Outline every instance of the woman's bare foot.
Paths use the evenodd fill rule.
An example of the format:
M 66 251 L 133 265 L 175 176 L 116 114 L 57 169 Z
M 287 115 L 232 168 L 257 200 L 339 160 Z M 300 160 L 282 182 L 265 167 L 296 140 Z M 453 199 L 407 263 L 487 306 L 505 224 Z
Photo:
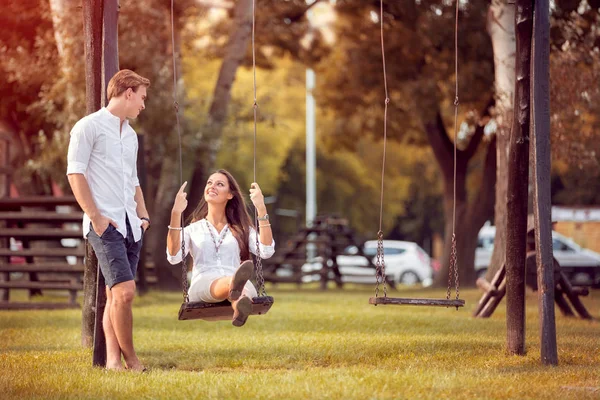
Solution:
M 230 285 L 228 300 L 235 301 L 239 299 L 246 283 L 251 277 L 254 268 L 253 261 L 247 260 L 241 263 L 241 264 L 232 277 Z
M 234 316 L 233 314 L 232 324 L 237 327 L 240 327 L 244 325 L 248 317 L 252 312 L 252 301 L 248 297 L 244 296 L 237 301 L 232 302 L 232 306 L 234 310 Z

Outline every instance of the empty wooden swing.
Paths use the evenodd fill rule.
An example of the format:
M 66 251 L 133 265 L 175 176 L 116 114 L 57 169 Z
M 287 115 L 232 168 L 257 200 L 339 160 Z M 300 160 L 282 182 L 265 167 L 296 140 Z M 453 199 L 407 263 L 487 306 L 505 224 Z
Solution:
M 456 244 L 455 227 L 456 205 L 456 139 L 454 142 L 454 192 L 453 215 L 452 246 L 450 261 L 447 295 L 445 299 L 411 298 L 392 298 L 387 296 L 386 277 L 385 268 L 382 225 L 383 207 L 383 201 L 387 132 L 387 113 L 389 101 L 386 71 L 384 42 L 383 31 L 383 0 L 380 0 L 380 30 L 383 68 L 383 76 L 385 91 L 383 157 L 381 183 L 380 211 L 379 220 L 378 243 L 376 258 L 376 288 L 375 297 L 369 298 L 369 303 L 375 305 L 401 305 L 457 307 L 455 308 L 464 307 L 465 301 L 459 299 L 459 284 L 458 269 L 456 263 Z M 455 132 L 457 131 L 458 97 L 458 77 L 457 54 L 458 0 L 456 6 L 455 41 L 455 65 L 456 87 L 454 106 L 455 106 Z M 450 298 L 452 275 L 454 275 L 454 279 L 456 296 L 454 300 Z M 379 297 L 379 287 L 382 282 L 383 286 L 383 297 Z

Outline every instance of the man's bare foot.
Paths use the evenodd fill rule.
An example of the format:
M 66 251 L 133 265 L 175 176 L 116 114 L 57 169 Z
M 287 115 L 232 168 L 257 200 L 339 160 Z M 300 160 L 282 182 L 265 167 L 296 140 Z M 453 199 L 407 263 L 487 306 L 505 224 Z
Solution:
M 105 367 L 106 370 L 117 371 L 124 371 L 125 369 L 120 361 L 117 363 L 118 362 L 110 363 L 107 362 L 107 363 Z
M 130 362 L 126 362 L 127 366 L 126 367 L 127 370 L 134 371 L 142 372 L 146 371 L 146 369 L 136 356 L 136 359 Z
M 148 370 L 141 364 L 138 365 L 130 367 L 127 367 L 126 370 L 130 371 L 141 372 L 145 372 Z

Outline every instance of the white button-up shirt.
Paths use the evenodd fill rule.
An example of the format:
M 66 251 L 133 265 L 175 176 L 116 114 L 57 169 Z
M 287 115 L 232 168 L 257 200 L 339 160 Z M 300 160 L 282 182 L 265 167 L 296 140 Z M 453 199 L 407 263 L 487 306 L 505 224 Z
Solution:
M 184 228 L 185 254 L 191 253 L 193 258 L 192 285 L 205 274 L 226 276 L 233 275 L 241 263 L 239 245 L 227 224 L 220 233 L 205 218 L 191 224 Z M 260 258 L 269 258 L 275 253 L 275 241 L 268 245 L 264 245 L 259 241 Z M 249 249 L 252 254 L 257 254 L 257 233 L 254 228 L 250 228 L 249 237 Z M 181 247 L 175 255 L 170 255 L 168 248 L 166 252 L 168 261 L 172 264 L 176 264 L 182 261 Z M 215 244 L 221 243 L 217 252 Z
M 135 197 L 136 188 L 139 184 L 136 165 L 138 148 L 138 141 L 136 133 L 130 126 L 126 119 L 120 128 L 120 118 L 109 112 L 105 107 L 87 116 L 78 121 L 72 129 L 68 152 L 67 174 L 83 174 L 87 181 L 94 201 L 101 214 L 115 221 L 118 225 L 118 231 L 126 238 L 126 215 L 129 220 L 135 241 L 139 241 L 142 235 L 141 222 L 137 215 Z M 90 218 L 84 213 L 83 222 L 83 234 L 86 238 L 90 228 Z

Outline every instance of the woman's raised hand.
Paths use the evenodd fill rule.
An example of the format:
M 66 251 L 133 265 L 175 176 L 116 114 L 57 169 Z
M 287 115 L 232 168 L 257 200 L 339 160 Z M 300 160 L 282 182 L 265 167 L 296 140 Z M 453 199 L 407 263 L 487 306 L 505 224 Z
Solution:
M 187 198 L 187 194 L 184 190 L 187 184 L 187 181 L 183 183 L 176 195 L 175 200 L 172 211 L 181 215 L 186 208 L 188 204 Z
M 251 184 L 250 193 L 250 198 L 255 207 L 258 209 L 265 206 L 264 201 L 264 196 L 258 184 L 254 182 L 254 183 Z

